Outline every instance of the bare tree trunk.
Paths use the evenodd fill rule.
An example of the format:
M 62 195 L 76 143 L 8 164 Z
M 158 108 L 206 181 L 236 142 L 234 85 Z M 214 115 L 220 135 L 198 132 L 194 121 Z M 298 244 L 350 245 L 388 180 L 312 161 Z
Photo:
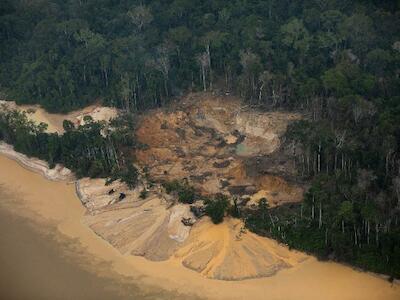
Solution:
M 273 227 L 275 227 L 275 224 L 272 217 L 270 213 L 268 213 Z
M 337 152 L 335 151 L 334 166 L 334 172 L 336 172 L 337 166 Z
M 84 63 L 83 68 L 83 76 L 84 82 L 86 85 L 86 66 Z
M 108 87 L 108 75 L 107 68 L 102 68 L 102 70 L 104 81 L 105 86 Z
M 205 67 L 203 66 L 201 67 L 202 71 L 202 76 L 203 86 L 203 90 L 204 92 L 207 91 L 206 80 Z
M 318 173 L 322 172 L 321 171 L 321 144 L 319 144 L 318 147 Z
M 209 69 L 210 85 L 210 90 L 214 89 L 213 88 L 213 75 L 211 63 L 210 45 L 209 43 L 208 43 L 206 47 L 206 50 L 208 62 Z
M 328 228 L 326 228 L 325 231 L 325 246 L 329 245 L 328 244 Z
M 300 218 L 303 219 L 303 204 L 302 202 L 301 207 Z
M 262 84 L 259 89 L 258 103 L 260 104 L 261 103 L 263 88 L 264 88 L 264 84 Z
M 313 194 L 312 203 L 312 218 L 314 221 L 315 213 L 315 204 L 314 206 L 315 198 Z
M 357 226 L 353 225 L 354 231 L 354 242 L 356 246 L 358 245 L 357 234 L 356 227 Z
M 166 76 L 164 76 L 164 87 L 167 99 L 168 98 L 169 98 L 168 83 L 168 77 Z
M 322 204 L 320 200 L 319 213 L 319 229 L 321 229 L 322 225 Z
M 228 91 L 229 91 L 228 78 L 228 73 L 226 69 L 226 65 L 225 68 L 225 73 L 224 71 L 225 75 L 224 73 L 225 77 L 225 90 Z

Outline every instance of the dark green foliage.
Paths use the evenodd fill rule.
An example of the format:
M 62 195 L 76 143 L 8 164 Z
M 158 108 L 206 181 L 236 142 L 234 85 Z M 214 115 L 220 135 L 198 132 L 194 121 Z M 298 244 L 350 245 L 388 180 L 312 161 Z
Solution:
M 228 206 L 229 205 L 227 196 L 221 194 L 217 194 L 214 198 L 207 201 L 206 204 L 206 213 L 211 219 L 214 224 L 218 224 L 222 222 L 224 218 L 226 210 L 227 210 Z
M 63 122 L 66 132 L 62 135 L 51 133 L 45 133 L 46 125 L 44 124 L 36 125 L 27 118 L 26 114 L 17 111 L 4 109 L 0 114 L 0 139 L 10 144 L 14 145 L 15 150 L 24 154 L 42 159 L 48 162 L 50 166 L 60 163 L 73 171 L 79 177 L 110 177 L 111 180 L 120 179 L 125 182 L 132 188 L 136 185 L 138 174 L 137 170 L 129 160 L 123 159 L 121 150 L 128 145 L 121 142 L 131 140 L 122 126 L 105 137 L 101 132 L 105 129 L 104 124 L 97 122 L 89 122 L 76 128 L 68 122 Z M 125 134 L 125 138 L 121 137 Z
M 148 197 L 148 191 L 145 189 L 143 189 L 140 193 L 139 197 L 144 200 L 145 199 Z
M 194 202 L 195 196 L 195 191 L 193 187 L 189 186 L 184 186 L 183 188 L 178 191 L 178 198 L 180 202 L 184 203 L 191 204 Z
M 162 183 L 168 194 L 172 193 L 176 193 L 176 194 L 180 203 L 192 204 L 194 202 L 196 195 L 194 187 L 189 185 L 186 181 L 181 182 L 177 180 L 172 180 L 174 181 Z
M 138 179 L 138 174 L 139 176 L 138 170 L 134 167 L 132 163 L 128 163 L 126 167 L 127 168 L 124 168 L 117 173 L 117 177 L 127 184 L 129 188 L 133 188 L 137 185 Z
M 238 205 L 237 200 L 235 197 L 233 200 L 233 205 L 229 205 L 228 209 L 227 210 L 228 214 L 234 218 L 240 218 L 241 216 L 241 211 Z
M 380 93 L 388 96 L 395 95 L 399 80 L 396 75 L 399 53 L 394 43 L 399 40 L 398 2 L 394 1 L 347 1 L 332 1 L 322 5 L 312 0 L 297 2 L 276 0 L 266 1 L 221 1 L 203 0 L 194 2 L 186 1 L 146 1 L 140 4 L 129 1 L 102 1 L 92 0 L 80 1 L 42 0 L 28 5 L 22 1 L 4 1 L 0 7 L 0 90 L 20 103 L 38 103 L 50 111 L 65 111 L 84 106 L 100 98 L 106 103 L 130 110 L 139 110 L 162 105 L 172 96 L 179 95 L 187 89 L 210 90 L 216 87 L 239 94 L 251 102 L 266 106 L 311 107 L 312 98 L 330 93 L 338 97 L 353 94 L 370 97 Z
M 167 193 L 169 194 L 176 191 L 179 191 L 182 185 L 178 180 L 174 180 L 172 181 L 163 183 L 163 187 L 165 188 Z
M 376 272 L 390 275 L 396 278 L 400 278 L 400 227 L 396 219 L 392 222 L 388 221 L 392 218 L 397 218 L 392 214 L 397 210 L 393 207 L 383 207 L 381 202 L 385 198 L 373 198 L 365 199 L 364 191 L 353 188 L 350 192 L 346 184 L 336 177 L 323 175 L 316 177 L 311 188 L 305 197 L 304 204 L 270 209 L 260 203 L 258 210 L 246 212 L 246 226 L 257 233 L 272 237 L 294 248 L 311 253 L 322 259 L 330 258 Z M 367 176 L 359 174 L 359 178 Z M 348 196 L 352 201 L 346 200 Z M 390 205 L 395 205 L 395 201 Z

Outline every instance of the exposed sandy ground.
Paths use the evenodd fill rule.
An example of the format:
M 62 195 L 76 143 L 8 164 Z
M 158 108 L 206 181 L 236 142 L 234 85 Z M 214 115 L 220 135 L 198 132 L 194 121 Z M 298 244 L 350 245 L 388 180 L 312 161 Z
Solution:
M 318 299 L 333 300 L 394 300 L 400 298 L 400 286 L 396 284 L 392 285 L 379 277 L 366 273 L 356 271 L 348 267 L 333 263 L 323 263 L 311 258 L 300 264 L 296 264 L 291 268 L 282 270 L 275 275 L 270 277 L 239 281 L 221 281 L 208 279 L 198 273 L 182 267 L 180 257 L 172 258 L 163 262 L 152 262 L 140 257 L 124 255 L 97 236 L 86 226 L 82 222 L 85 213 L 85 209 L 76 197 L 73 185 L 62 182 L 47 181 L 38 174 L 33 173 L 20 167 L 17 163 L 0 156 L 0 184 L 5 185 L 9 191 L 18 195 L 22 202 L 17 202 L 10 204 L 9 209 L 16 213 L 43 223 L 43 227 L 49 222 L 56 224 L 59 231 L 64 234 L 79 241 L 90 256 L 106 263 L 110 263 L 115 271 L 125 276 L 129 280 L 146 285 L 159 286 L 168 290 L 178 291 L 185 294 L 194 294 L 210 299 L 235 299 L 308 300 Z M 284 253 L 277 251 L 276 260 L 284 257 Z M 285 258 L 285 262 L 293 263 Z
M 123 254 L 139 255 L 155 261 L 167 260 L 189 235 L 190 227 L 184 226 L 181 221 L 183 217 L 194 218 L 187 205 L 177 204 L 170 208 L 165 198 L 154 190 L 150 191 L 146 199 L 142 199 L 138 196 L 143 187 L 139 186 L 135 190 L 131 191 L 123 184 L 116 182 L 108 186 L 104 186 L 105 181 L 101 179 L 96 180 L 84 179 L 77 184 L 78 193 L 88 209 L 83 221 L 97 234 L 107 241 Z M 121 201 L 118 200 L 120 193 L 124 193 L 127 197 Z M 108 194 L 111 189 L 116 190 L 112 195 Z
M 227 280 L 238 280 L 275 275 L 280 270 L 292 267 L 305 260 L 306 256 L 300 253 L 290 251 L 286 248 L 272 240 L 261 237 L 244 229 L 244 225 L 242 221 L 228 218 L 221 224 L 215 225 L 207 218 L 203 218 L 200 222 L 196 223 L 185 246 L 180 249 L 175 255 L 176 258 L 182 259 L 182 264 L 187 267 L 198 272 L 207 277 L 216 279 Z
M 2 104 L 11 109 L 17 109 L 26 112 L 29 119 L 33 121 L 38 124 L 41 123 L 45 123 L 48 125 L 47 132 L 52 133 L 64 134 L 63 123 L 64 120 L 68 120 L 77 125 L 75 126 L 84 124 L 84 120 L 83 120 L 85 116 L 91 116 L 94 121 L 108 121 L 117 116 L 118 110 L 114 108 L 104 107 L 97 105 L 92 105 L 82 109 L 71 112 L 67 114 L 57 114 L 49 113 L 42 108 L 38 105 L 16 105 L 16 103 L 12 101 L 6 101 L 0 100 L 0 106 Z
M 209 278 L 225 280 L 238 280 L 266 276 L 271 276 L 283 269 L 293 267 L 304 260 L 305 256 L 299 253 L 291 251 L 271 240 L 256 235 L 244 229 L 244 225 L 241 221 L 227 218 L 223 224 L 215 225 L 206 216 L 192 227 L 184 225 L 180 220 L 187 218 L 196 219 L 190 211 L 188 205 L 175 204 L 169 195 L 164 194 L 159 186 L 150 189 L 148 197 L 144 200 L 139 197 L 141 186 L 132 191 L 128 190 L 122 183 L 116 182 L 108 186 L 104 185 L 105 181 L 100 179 L 95 180 L 83 179 L 78 182 L 77 189 L 82 201 L 88 209 L 83 222 L 122 253 L 143 256 L 149 260 L 158 261 L 167 260 L 172 256 L 184 266 L 200 273 Z M 127 195 L 125 199 L 118 201 L 118 197 L 121 192 Z M 115 191 L 109 196 L 109 190 Z
M 281 138 L 290 122 L 300 119 L 301 115 L 285 112 L 261 112 L 251 109 L 243 104 L 237 99 L 198 94 L 191 94 L 177 105 L 163 110 L 155 110 L 144 115 L 139 123 L 137 138 L 149 148 L 136 150 L 138 163 L 149 168 L 150 175 L 159 180 L 181 180 L 186 177 L 199 191 L 206 195 L 220 192 L 245 198 L 251 198 L 253 204 L 261 198 L 250 197 L 254 194 L 266 197 L 272 206 L 290 202 L 296 202 L 302 200 L 303 190 L 300 186 L 266 172 L 258 173 L 253 169 L 262 168 L 262 164 L 257 165 L 251 170 L 246 168 L 246 160 L 266 156 L 277 151 L 281 143 Z

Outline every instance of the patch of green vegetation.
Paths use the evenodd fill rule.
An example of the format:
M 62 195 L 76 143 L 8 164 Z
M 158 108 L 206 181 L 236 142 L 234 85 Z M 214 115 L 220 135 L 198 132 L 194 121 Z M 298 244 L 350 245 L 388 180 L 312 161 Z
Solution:
M 140 193 L 139 197 L 144 200 L 145 199 L 148 197 L 148 191 L 145 189 L 143 189 Z
M 139 173 L 137 169 L 132 163 L 128 163 L 126 167 L 122 169 L 115 173 L 114 178 L 115 179 L 119 179 L 123 182 L 125 182 L 128 186 L 128 187 L 132 189 L 135 188 L 138 182 Z
M 124 148 L 133 147 L 135 143 L 131 133 L 134 125 L 128 121 L 130 117 L 122 117 L 115 121 L 119 126 L 105 137 L 102 133 L 106 130 L 105 123 L 99 122 L 90 122 L 77 128 L 69 121 L 64 122 L 65 133 L 61 135 L 46 132 L 46 124 L 42 123 L 38 125 L 28 119 L 27 114 L 14 110 L 3 109 L 0 113 L 0 140 L 13 145 L 16 151 L 47 161 L 52 168 L 59 162 L 70 169 L 79 177 L 108 178 L 108 182 L 119 179 L 126 183 L 131 188 L 136 186 L 138 178 L 138 172 L 128 157 L 124 157 Z
M 236 218 L 240 218 L 241 216 L 241 210 L 238 205 L 237 200 L 237 198 L 233 198 L 233 205 L 229 205 L 227 212 L 231 217 Z
M 292 248 L 310 253 L 322 260 L 332 259 L 342 262 L 349 263 L 358 267 L 380 273 L 387 274 L 394 278 L 400 278 L 400 226 L 394 222 L 389 229 L 388 217 L 384 218 L 385 211 L 374 205 L 373 199 L 366 200 L 363 193 L 359 190 L 354 189 L 348 192 L 347 196 L 354 201 L 349 201 L 344 198 L 342 193 L 344 189 L 343 182 L 332 176 L 323 176 L 315 179 L 302 204 L 296 204 L 273 208 L 268 207 L 267 201 L 260 201 L 258 209 L 245 211 L 243 216 L 247 227 L 255 233 L 276 239 Z
M 214 224 L 218 224 L 222 222 L 224 218 L 225 214 L 226 211 L 229 206 L 228 197 L 222 194 L 216 194 L 213 199 L 210 199 L 206 201 L 206 213 L 211 219 Z
M 165 187 L 167 194 L 176 193 L 179 202 L 188 204 L 192 204 L 194 201 L 196 197 L 196 193 L 194 187 L 188 184 L 187 182 L 183 181 L 181 182 L 177 180 L 173 180 L 173 181 L 163 183 L 164 189 Z

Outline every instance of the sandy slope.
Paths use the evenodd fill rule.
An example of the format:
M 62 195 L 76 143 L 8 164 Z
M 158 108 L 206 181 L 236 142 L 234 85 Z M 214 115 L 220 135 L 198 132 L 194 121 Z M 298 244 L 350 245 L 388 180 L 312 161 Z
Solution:
M 74 187 L 65 183 L 48 181 L 38 175 L 21 168 L 17 163 L 0 156 L 0 184 L 7 188 L 10 192 L 17 194 L 21 202 L 10 203 L 9 209 L 14 212 L 41 222 L 45 225 L 48 221 L 56 224 L 59 231 L 68 236 L 77 239 L 87 251 L 88 255 L 101 262 L 111 264 L 114 269 L 129 280 L 147 285 L 154 285 L 185 294 L 194 294 L 210 299 L 235 299 L 308 300 L 318 299 L 333 300 L 394 300 L 400 298 L 400 286 L 390 284 L 386 281 L 370 274 L 355 271 L 348 267 L 333 263 L 323 263 L 311 258 L 300 264 L 295 264 L 293 268 L 283 270 L 271 277 L 240 281 L 226 281 L 210 280 L 197 273 L 182 267 L 178 258 L 174 258 L 163 262 L 151 262 L 139 257 L 123 255 L 95 234 L 81 222 L 85 212 L 84 208 L 76 197 Z
M 195 225 L 189 239 L 184 247 L 178 250 L 175 256 L 182 259 L 182 264 L 187 267 L 196 271 L 209 278 L 227 280 L 242 280 L 248 278 L 262 277 L 275 275 L 279 271 L 283 269 L 292 267 L 305 260 L 306 256 L 300 253 L 290 251 L 286 248 L 272 240 L 261 237 L 244 229 L 244 225 L 242 221 L 228 218 L 222 224 L 216 225 L 212 224 L 208 218 L 203 218 L 200 222 Z
M 167 195 L 150 190 L 147 199 L 140 199 L 139 194 L 141 187 L 129 192 L 125 187 L 117 182 L 105 187 L 101 179 L 94 180 L 84 179 L 79 182 L 79 192 L 88 211 L 84 217 L 84 221 L 93 231 L 111 244 L 123 254 L 139 255 L 153 261 L 159 261 L 168 260 L 172 255 L 174 260 L 186 267 L 200 273 L 207 278 L 226 280 L 237 280 L 274 275 L 281 270 L 295 266 L 306 259 L 305 255 L 292 251 L 274 241 L 258 236 L 244 229 L 243 221 L 227 218 L 223 224 L 215 225 L 206 216 L 192 227 L 185 226 L 181 222 L 182 218 L 194 218 L 187 205 L 175 204 L 166 200 Z M 128 196 L 122 201 L 115 201 L 121 191 Z M 111 195 L 107 193 L 112 189 L 117 191 Z
M 174 203 L 169 195 L 164 194 L 159 186 L 150 189 L 148 197 L 144 200 L 139 197 L 142 185 L 131 191 L 123 184 L 115 182 L 105 187 L 104 179 L 83 179 L 78 182 L 77 189 L 83 203 L 88 209 L 83 222 L 89 226 L 93 231 L 107 241 L 123 254 L 142 256 L 153 261 L 162 261 L 167 260 L 171 257 L 182 265 L 209 278 L 224 280 L 240 280 L 274 275 L 281 270 L 294 267 L 305 259 L 305 255 L 292 251 L 274 241 L 259 236 L 246 230 L 242 221 L 228 218 L 221 224 L 215 225 L 205 216 L 192 227 L 186 226 L 181 222 L 182 218 L 190 218 L 195 219 L 188 206 Z M 127 196 L 124 200 L 118 202 L 118 197 L 121 192 Z M 113 193 L 109 194 L 112 189 Z
M 97 234 L 107 241 L 122 253 L 143 256 L 153 261 L 167 260 L 186 239 L 189 235 L 190 227 L 184 226 L 181 221 L 183 217 L 188 218 L 194 218 L 187 205 L 177 204 L 173 205 L 164 198 L 168 195 L 161 194 L 159 185 L 149 190 L 147 198 L 142 200 L 139 196 L 144 187 L 140 185 L 133 190 L 129 190 L 126 185 L 116 181 L 106 187 L 104 179 L 82 179 L 77 184 L 78 194 L 88 211 L 85 215 L 84 222 Z M 127 196 L 121 202 L 119 199 L 120 192 Z M 113 193 L 109 194 L 112 189 Z

